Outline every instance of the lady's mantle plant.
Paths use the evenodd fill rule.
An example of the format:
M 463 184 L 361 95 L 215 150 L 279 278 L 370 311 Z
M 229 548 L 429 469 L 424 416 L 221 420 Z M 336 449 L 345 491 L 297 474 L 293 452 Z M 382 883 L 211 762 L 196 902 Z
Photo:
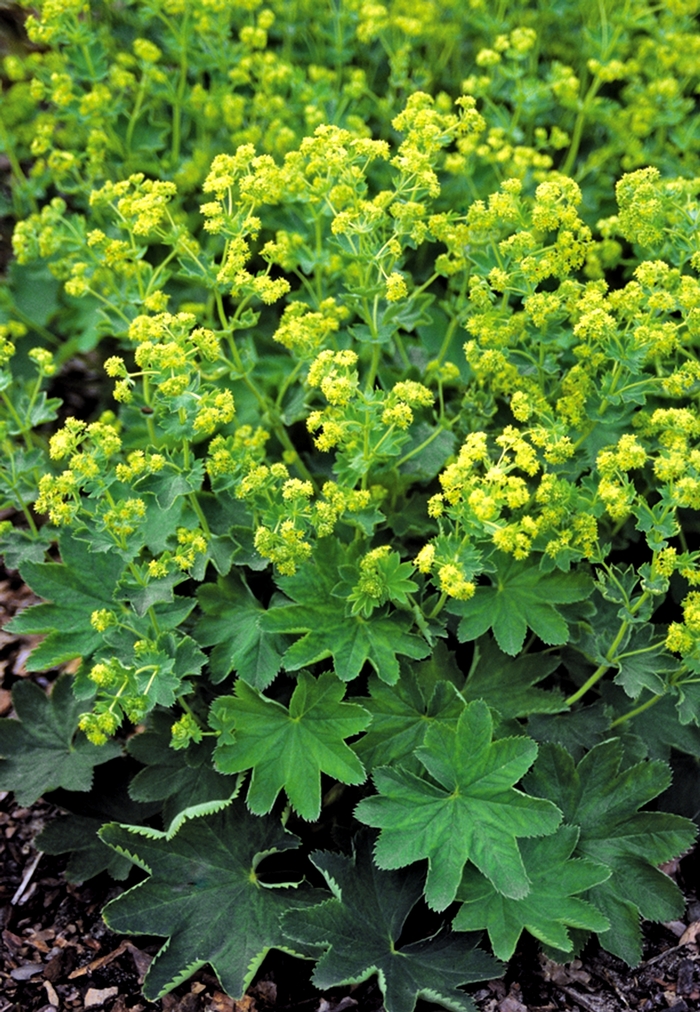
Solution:
M 31 47 L 4 60 L 3 130 L 13 175 L 14 257 L 3 296 L 0 389 L 4 557 L 44 601 L 13 619 L 11 631 L 44 635 L 28 666 L 42 672 L 80 659 L 47 696 L 28 682 L 14 688 L 15 718 L 0 721 L 0 783 L 26 805 L 47 792 L 68 812 L 39 841 L 47 852 L 72 851 L 69 873 L 80 880 L 105 868 L 122 880 L 135 862 L 148 876 L 104 909 L 113 929 L 166 936 L 143 987 L 153 999 L 208 962 L 230 994 L 242 995 L 270 947 L 317 960 L 314 979 L 321 988 L 378 975 L 388 1012 L 410 1012 L 421 995 L 455 1010 L 473 1008 L 461 985 L 499 974 L 499 963 L 475 946 L 484 928 L 496 956 L 507 961 L 525 929 L 565 961 L 595 933 L 603 946 L 633 965 L 643 957 L 640 920 L 678 917 L 683 897 L 657 866 L 690 847 L 696 830 L 686 817 L 646 807 L 669 788 L 672 763 L 700 758 L 700 421 L 698 192 L 696 3 L 590 5 L 464 4 L 331 4 L 323 17 L 303 3 L 140 0 L 123 5 L 47 0 L 26 21 Z M 99 407 L 70 413 L 55 396 L 64 364 L 85 355 L 106 377 Z M 418 902 L 434 912 L 430 939 L 407 939 L 402 927 Z

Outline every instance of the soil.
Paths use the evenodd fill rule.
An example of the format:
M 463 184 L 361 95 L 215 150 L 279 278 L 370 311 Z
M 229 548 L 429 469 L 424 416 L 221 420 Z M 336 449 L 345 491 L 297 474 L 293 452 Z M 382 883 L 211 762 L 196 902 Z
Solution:
M 0 791 L 0 1012 L 149 1012 L 343 1012 L 382 1012 L 382 997 L 375 980 L 321 994 L 310 984 L 311 964 L 274 952 L 268 956 L 247 994 L 238 1003 L 222 992 L 216 978 L 205 968 L 158 1002 L 146 1002 L 140 990 L 146 970 L 162 939 L 118 937 L 106 927 L 99 911 L 123 889 L 104 874 L 82 884 L 69 883 L 62 874 L 67 860 L 38 852 L 33 842 L 46 824 L 61 811 L 43 799 L 30 808 L 20 808 L 11 795 Z M 687 899 L 685 918 L 665 925 L 644 923 L 645 949 L 643 962 L 633 970 L 592 943 L 574 962 L 561 967 L 542 956 L 533 940 L 523 937 L 505 977 L 470 989 L 478 1012 L 618 1012 L 625 1010 L 687 1012 L 700 1008 L 700 854 L 697 850 L 663 869 L 678 882 Z M 30 677 L 45 688 L 54 676 L 28 674 L 24 663 L 37 638 L 19 637 L 0 630 L 0 716 L 11 715 L 11 686 L 19 679 Z M 17 573 L 0 571 L 0 629 L 16 611 L 36 601 Z M 420 1001 L 416 1012 L 427 1012 L 436 1006 Z

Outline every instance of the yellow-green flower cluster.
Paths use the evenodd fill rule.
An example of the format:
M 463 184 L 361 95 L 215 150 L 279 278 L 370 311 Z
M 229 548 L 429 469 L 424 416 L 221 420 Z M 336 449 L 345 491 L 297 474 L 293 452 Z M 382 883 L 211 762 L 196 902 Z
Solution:
M 666 486 L 668 499 L 676 506 L 697 509 L 700 503 L 700 420 L 697 409 L 693 408 L 659 408 L 648 414 L 640 414 L 636 425 L 640 434 L 656 443 L 656 451 L 653 455 L 653 472 L 657 479 Z
M 69 524 L 77 514 L 81 506 L 81 489 L 94 490 L 107 487 L 112 458 L 121 450 L 122 443 L 112 414 L 107 412 L 100 421 L 88 424 L 78 419 L 69 417 L 61 428 L 49 440 L 49 455 L 54 461 L 68 458 L 68 467 L 59 475 L 45 474 L 40 478 L 35 508 L 40 513 L 47 513 L 52 523 L 59 525 Z
M 432 574 L 441 593 L 456 600 L 469 600 L 476 591 L 475 577 L 477 572 L 476 558 L 469 558 L 464 554 L 465 540 L 455 536 L 440 535 L 424 546 L 413 560 L 413 564 L 419 572 L 427 575 Z
M 598 483 L 598 494 L 608 513 L 615 520 L 624 519 L 630 512 L 637 495 L 636 486 L 628 479 L 628 472 L 643 467 L 647 459 L 647 453 L 634 434 L 624 434 L 618 441 L 616 446 L 604 449 L 597 456 L 596 464 L 600 479 Z
M 358 356 L 354 351 L 348 350 L 336 352 L 326 349 L 319 353 L 309 368 L 307 379 L 309 386 L 319 388 L 330 405 L 344 407 L 354 398 L 358 390 L 359 378 L 357 368 Z M 312 432 L 320 426 L 321 420 L 313 426 L 309 420 L 309 428 Z
M 243 475 L 249 472 L 262 462 L 265 456 L 265 446 L 270 437 L 270 433 L 259 427 L 254 430 L 251 426 L 245 425 L 237 428 L 232 436 L 216 436 L 209 444 L 206 469 L 216 488 L 229 487 Z
M 136 344 L 135 361 L 147 379 L 150 396 L 147 406 L 161 413 L 175 411 L 185 432 L 189 429 L 192 435 L 206 436 L 232 421 L 235 413 L 233 395 L 230 389 L 211 386 L 202 390 L 203 374 L 201 360 L 213 362 L 219 355 L 219 342 L 214 332 L 206 328 L 194 328 L 195 316 L 190 313 L 181 312 L 176 314 L 164 313 L 137 316 L 129 326 L 128 337 Z M 115 399 L 128 402 L 132 399 L 135 374 L 128 375 L 124 361 L 115 355 L 105 363 L 109 375 L 126 377 L 118 380 L 114 393 Z
M 674 622 L 669 625 L 665 642 L 666 647 L 671 651 L 679 654 L 688 661 L 695 661 L 696 665 L 700 657 L 700 591 L 691 591 L 682 602 L 683 622 Z
M 271 561 L 281 575 L 293 575 L 299 566 L 310 557 L 312 549 L 311 544 L 304 540 L 304 531 L 296 527 L 293 520 L 283 520 L 279 526 L 273 530 L 263 525 L 257 528 L 254 538 L 254 546 L 261 556 Z
M 565 478 L 546 470 L 546 452 L 544 462 L 540 460 L 541 447 L 547 445 L 541 429 L 523 432 L 509 425 L 493 441 L 500 451 L 492 452 L 486 432 L 470 433 L 454 461 L 439 475 L 442 491 L 428 501 L 428 513 L 438 520 L 442 529 L 453 530 L 464 543 L 486 541 L 517 559 L 526 559 L 535 548 L 556 559 L 561 555 L 571 558 L 589 557 L 597 550 L 598 526 L 589 495 Z M 415 558 L 420 572 L 439 572 L 439 566 L 458 564 L 458 558 L 443 553 L 433 554 L 428 547 Z M 444 591 L 455 597 L 453 580 L 453 591 Z M 541 470 L 539 481 L 533 481 Z
M 282 463 L 263 464 L 266 433 L 254 433 L 244 426 L 235 436 L 224 439 L 220 437 L 212 441 L 207 467 L 216 487 L 234 487 L 237 498 L 244 501 L 254 517 L 256 550 L 264 557 L 272 561 L 282 575 L 291 575 L 299 565 L 310 557 L 312 546 L 308 536 L 321 538 L 331 535 L 340 519 L 348 520 L 371 504 L 370 491 L 343 488 L 331 481 L 325 482 L 319 496 L 314 496 L 314 487 L 310 481 L 290 477 L 288 468 Z
M 177 548 L 165 551 L 148 563 L 147 570 L 148 576 L 154 579 L 163 579 L 172 572 L 188 572 L 196 563 L 199 556 L 205 556 L 208 550 L 208 536 L 199 528 L 187 528 L 181 527 L 176 530 Z
M 338 331 L 341 321 L 347 318 L 348 312 L 346 308 L 339 305 L 333 297 L 321 301 L 316 311 L 311 310 L 305 303 L 298 301 L 290 302 L 285 308 L 273 338 L 301 360 L 307 360 L 317 355 L 326 341 Z
M 22 322 L 10 320 L 6 323 L 0 324 L 0 368 L 6 366 L 14 355 L 16 351 L 15 341 L 27 334 L 27 328 Z
M 168 205 L 177 192 L 176 185 L 171 182 L 147 179 L 143 173 L 134 173 L 126 179 L 116 183 L 109 181 L 101 188 L 93 191 L 90 196 L 90 205 L 96 208 L 115 207 L 120 224 L 136 236 L 147 236 L 158 231 L 168 214 Z

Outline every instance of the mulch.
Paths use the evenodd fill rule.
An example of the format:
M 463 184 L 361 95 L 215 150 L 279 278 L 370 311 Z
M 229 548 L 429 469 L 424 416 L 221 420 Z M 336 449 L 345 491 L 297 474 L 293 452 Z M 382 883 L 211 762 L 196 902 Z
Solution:
M 100 912 L 105 903 L 123 890 L 105 874 L 81 884 L 68 883 L 62 874 L 67 860 L 40 853 L 33 843 L 45 825 L 61 811 L 42 799 L 30 808 L 20 808 L 11 795 L 0 791 L 0 1012 L 216 1012 L 382 1012 L 382 998 L 375 979 L 321 994 L 310 983 L 312 964 L 277 952 L 270 953 L 245 997 L 238 1002 L 223 993 L 215 976 L 204 968 L 157 1003 L 144 1000 L 140 988 L 149 964 L 163 939 L 118 937 L 105 926 Z M 592 942 L 579 959 L 563 967 L 540 955 L 533 940 L 523 938 L 504 978 L 473 987 L 471 994 L 479 1012 L 653 1012 L 690 1012 L 700 1009 L 700 854 L 697 850 L 663 869 L 676 880 L 688 899 L 684 919 L 664 925 L 644 924 L 645 950 L 643 963 L 632 970 Z M 36 637 L 18 637 L 0 630 L 0 716 L 11 715 L 11 687 L 18 679 L 30 677 L 45 688 L 55 675 L 28 674 L 25 664 Z M 0 629 L 15 612 L 36 600 L 15 572 L 0 573 Z M 420 1001 L 416 1012 L 427 1012 L 437 1006 Z

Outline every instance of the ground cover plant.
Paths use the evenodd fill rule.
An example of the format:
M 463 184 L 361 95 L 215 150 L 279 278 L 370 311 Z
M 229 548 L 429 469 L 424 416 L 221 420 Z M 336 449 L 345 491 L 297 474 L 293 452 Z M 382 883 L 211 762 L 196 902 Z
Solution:
M 9 630 L 42 636 L 28 667 L 42 673 L 76 661 L 47 694 L 28 681 L 13 688 L 14 717 L 0 721 L 0 786 L 26 805 L 55 791 L 65 812 L 38 840 L 48 853 L 72 852 L 68 872 L 78 881 L 105 869 L 122 882 L 135 864 L 145 873 L 103 911 L 114 930 L 164 937 L 143 989 L 153 999 L 208 963 L 230 995 L 242 995 L 270 948 L 313 960 L 319 988 L 378 977 L 388 1012 L 411 1012 L 419 996 L 458 1011 L 474 1008 L 462 986 L 498 975 L 526 930 L 558 961 L 570 960 L 591 937 L 632 966 L 642 958 L 641 921 L 677 918 L 684 898 L 658 866 L 692 846 L 700 793 L 700 412 L 700 244 L 698 240 L 700 37 L 695 0 L 400 3 L 190 0 L 48 1 L 31 5 L 24 39 L 4 58 L 0 137 L 11 172 L 2 205 L 14 247 L 0 301 L 1 552 L 43 602 L 20 613 Z M 100 371 L 96 394 L 72 413 L 60 400 L 75 365 Z M 92 788 L 94 769 L 110 762 L 112 799 Z

